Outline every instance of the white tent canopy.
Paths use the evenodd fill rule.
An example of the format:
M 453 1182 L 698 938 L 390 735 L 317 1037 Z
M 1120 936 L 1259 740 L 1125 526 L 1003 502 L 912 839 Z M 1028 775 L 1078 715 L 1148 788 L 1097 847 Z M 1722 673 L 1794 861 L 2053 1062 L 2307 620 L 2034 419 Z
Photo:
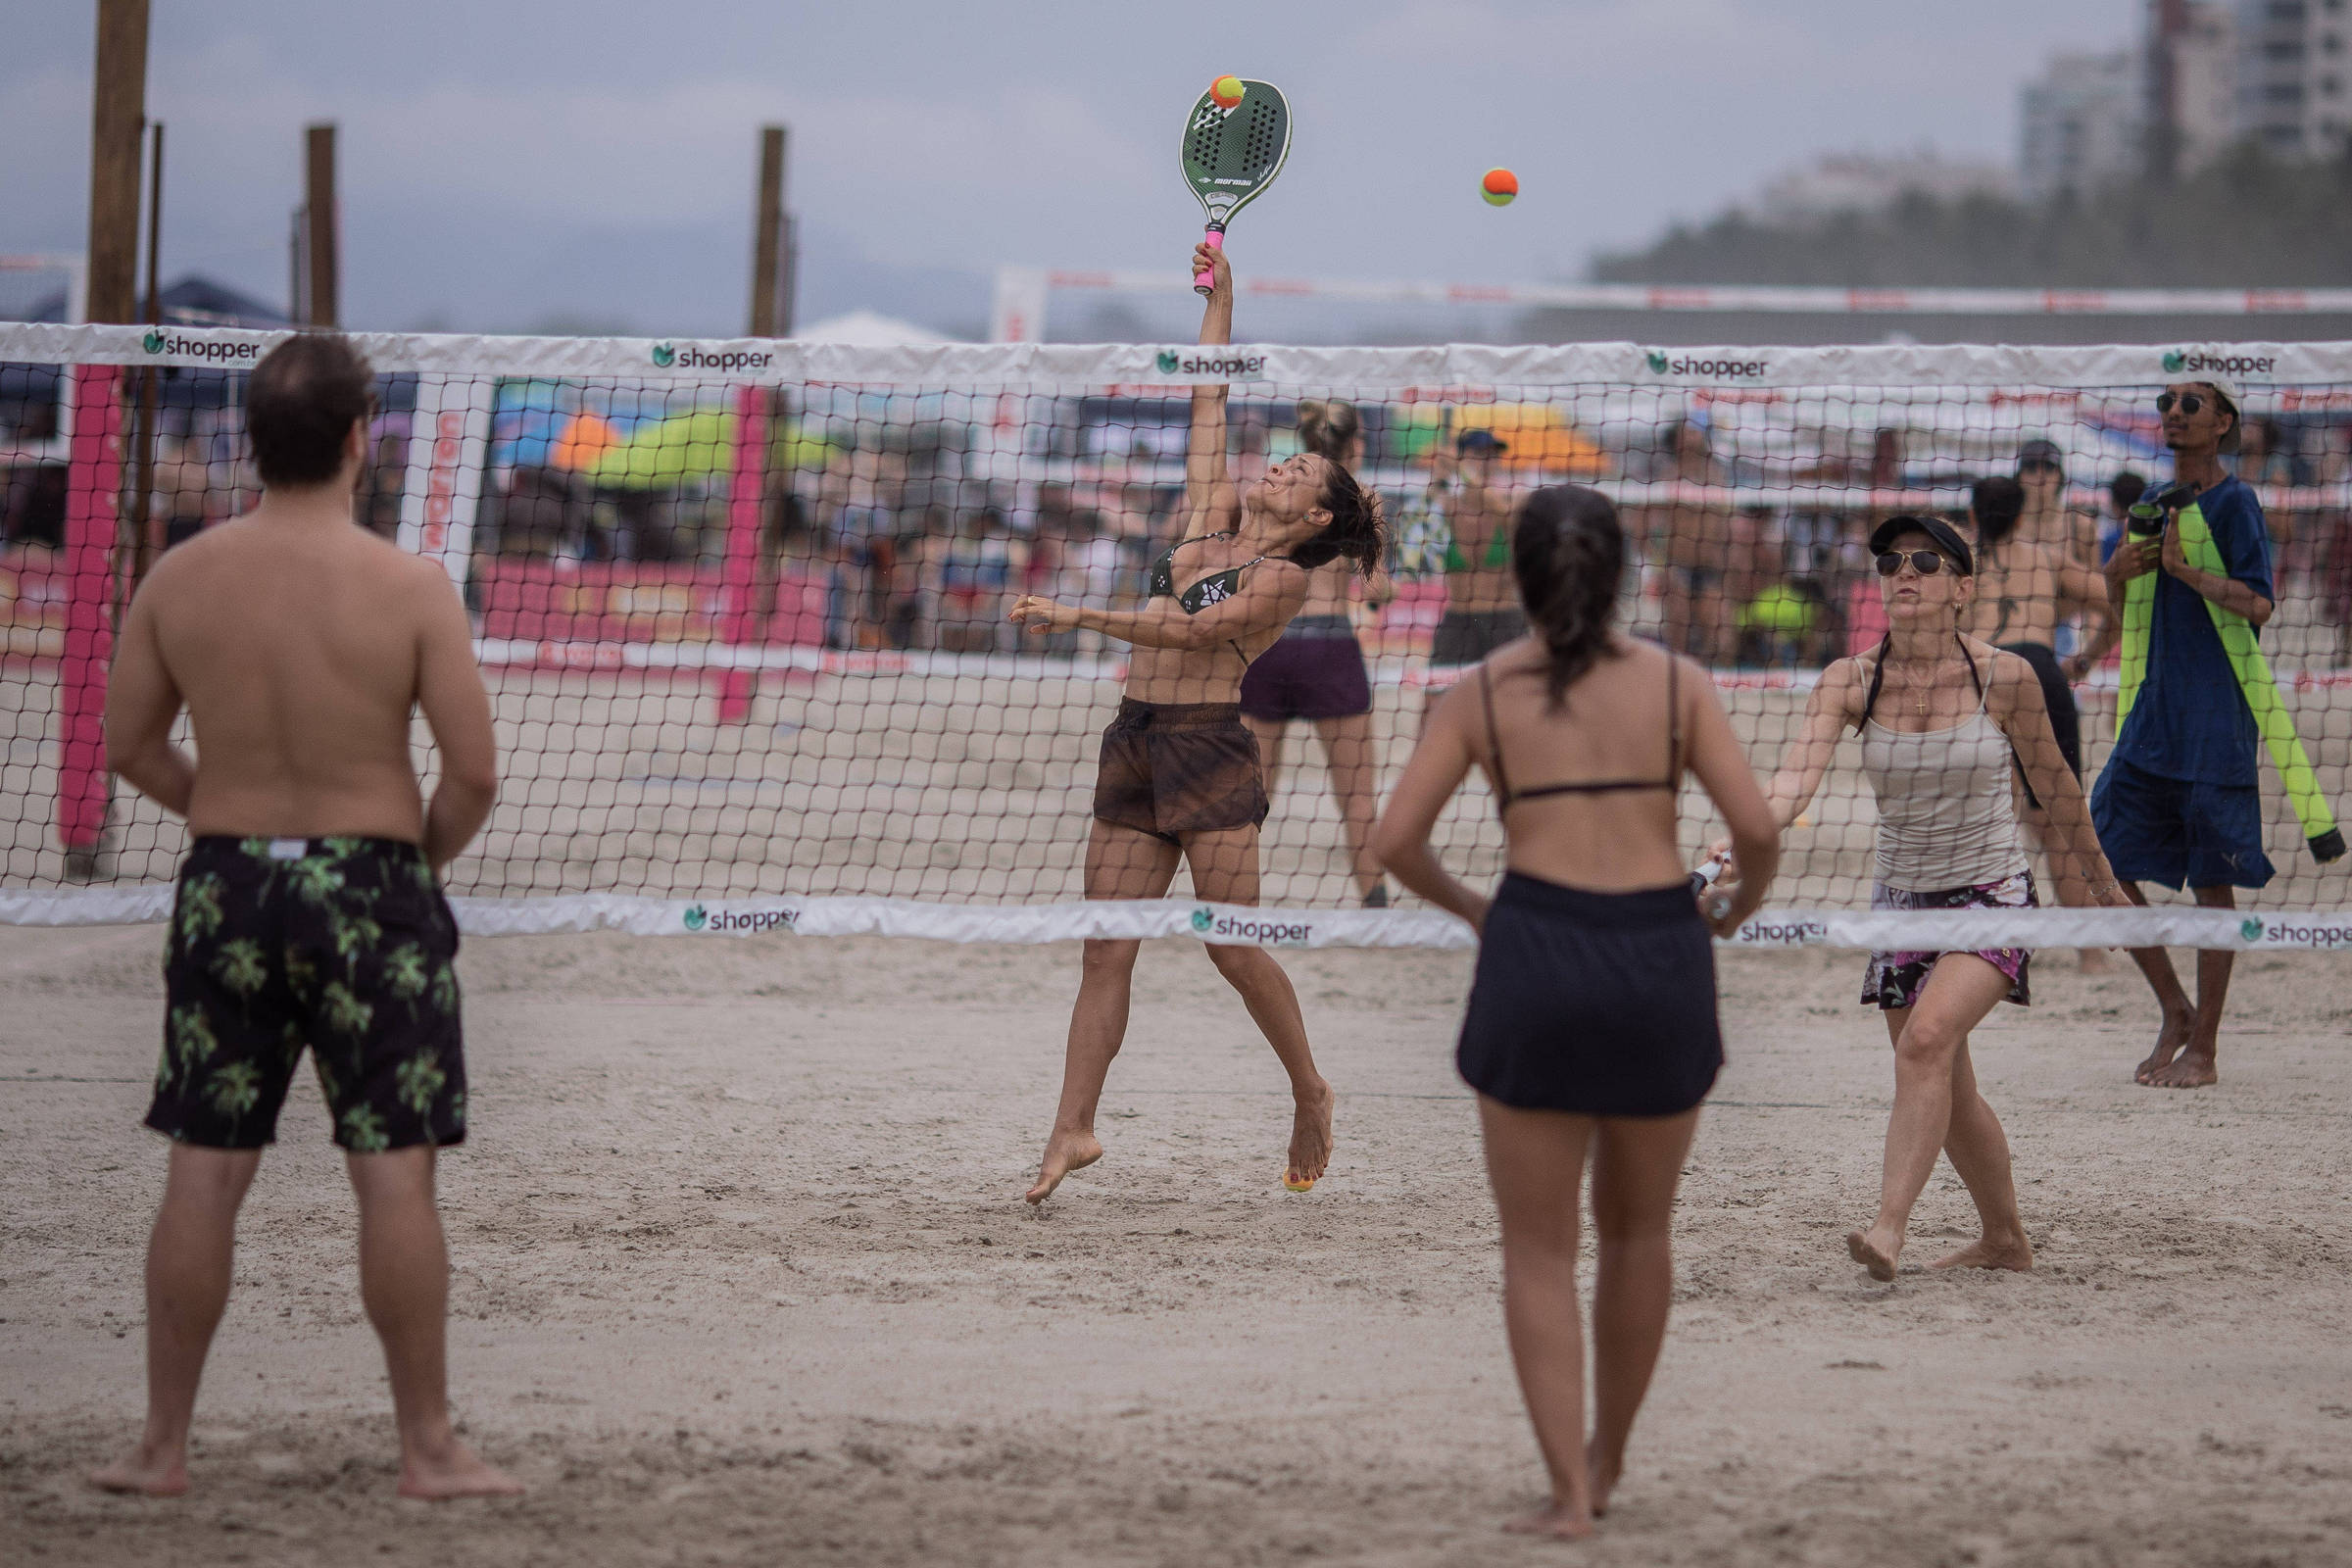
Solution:
M 926 346 L 952 342 L 951 338 L 917 324 L 869 311 L 859 310 L 830 317 L 798 329 L 791 334 L 794 340 L 869 347 Z

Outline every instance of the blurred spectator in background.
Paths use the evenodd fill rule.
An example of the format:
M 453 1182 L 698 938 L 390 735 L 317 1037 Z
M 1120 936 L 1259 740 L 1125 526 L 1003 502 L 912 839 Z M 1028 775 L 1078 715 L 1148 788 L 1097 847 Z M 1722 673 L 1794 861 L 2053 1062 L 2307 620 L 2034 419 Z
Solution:
M 1732 553 L 1733 515 L 1729 504 L 1696 492 L 1721 488 L 1728 482 L 1712 451 L 1706 427 L 1693 419 L 1683 419 L 1670 429 L 1668 450 L 1673 464 L 1666 479 L 1676 490 L 1666 504 L 1646 509 L 1642 531 L 1646 556 L 1666 568 L 1663 596 L 1664 641 L 1669 649 L 1720 666 L 1733 661 L 1736 641 L 1735 603 L 1726 592 Z
M 2235 476 L 2258 491 L 2272 545 L 2273 558 L 2278 566 L 2278 585 L 2283 588 L 2291 570 L 2299 577 L 2302 562 L 2290 550 L 2300 529 L 2297 514 L 2283 505 L 2278 493 L 2296 485 L 2296 466 L 2291 455 L 2282 449 L 2280 426 L 2273 417 L 2257 415 L 2246 421 L 2234 466 Z
M 2017 456 L 2016 481 L 2023 491 L 2024 505 L 2013 533 L 2020 542 L 2050 547 L 2087 566 L 2097 559 L 2099 520 L 2094 514 L 2067 505 L 2063 452 L 2055 443 L 2041 437 L 2023 442 Z M 2066 618 L 2054 631 L 2053 646 L 2058 657 L 2070 656 L 2083 645 L 2076 620 Z
M 2129 510 L 2146 491 L 2147 479 L 2135 471 L 2127 469 L 2119 472 L 2107 487 L 2108 509 L 2100 520 L 2097 537 L 2096 564 L 2104 566 L 2124 537 Z
M 929 541 L 927 570 L 932 601 L 936 604 L 938 647 L 949 652 L 996 652 L 1005 621 L 1006 597 L 1027 570 L 1028 545 L 1012 533 L 1002 512 L 992 506 L 967 511 L 956 533 Z
M 7 471 L 5 495 L 0 497 L 0 546 L 15 548 L 32 546 L 58 550 L 63 547 L 68 496 L 68 469 L 64 464 L 32 463 L 14 466 Z

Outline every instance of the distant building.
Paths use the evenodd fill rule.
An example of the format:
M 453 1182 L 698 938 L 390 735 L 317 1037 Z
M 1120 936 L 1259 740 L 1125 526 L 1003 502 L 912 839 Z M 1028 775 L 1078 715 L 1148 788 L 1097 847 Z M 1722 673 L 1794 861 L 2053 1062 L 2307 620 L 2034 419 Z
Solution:
M 1762 217 L 1775 221 L 1799 221 L 1842 212 L 1867 212 L 1885 209 L 1906 194 L 1925 194 L 1944 201 L 1977 194 L 2009 195 L 2017 184 L 2011 171 L 1990 162 L 1948 160 L 1929 149 L 1906 155 L 1840 154 L 1824 156 L 1811 166 L 1777 176 L 1762 188 L 1758 203 Z
M 2217 0 L 2157 0 L 2152 4 L 2147 83 L 2149 123 L 2162 129 L 2148 144 L 2151 171 L 2160 176 L 2192 174 L 2215 161 L 2244 133 L 2239 108 L 2240 60 L 2235 20 L 2230 6 Z
M 2053 57 L 2040 76 L 2022 91 L 2019 182 L 2025 195 L 2037 201 L 2063 192 L 2083 193 L 2115 180 L 2134 176 L 2144 168 L 2146 91 L 2141 59 L 2132 51 L 2094 55 L 2073 54 Z
M 2279 157 L 2308 158 L 2335 155 L 2352 133 L 2352 7 L 2344 0 L 2239 0 L 2236 13 L 2236 117 L 2239 127 Z

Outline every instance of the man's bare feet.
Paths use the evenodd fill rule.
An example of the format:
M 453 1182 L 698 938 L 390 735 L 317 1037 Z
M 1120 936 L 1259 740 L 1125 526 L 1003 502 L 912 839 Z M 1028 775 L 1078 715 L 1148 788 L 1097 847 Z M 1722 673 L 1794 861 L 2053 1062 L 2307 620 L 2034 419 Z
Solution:
M 2033 1250 L 2025 1237 L 2020 1237 L 1999 1241 L 1983 1239 L 1933 1262 L 1930 1267 L 1934 1269 L 1967 1268 L 2003 1269 L 2022 1272 L 2031 1270 L 2034 1262 Z
M 1067 1174 L 1092 1164 L 1102 1156 L 1103 1147 L 1091 1131 L 1056 1131 L 1049 1140 L 1038 1178 L 1024 1197 L 1029 1203 L 1038 1204 L 1051 1195 Z
M 485 1461 L 467 1446 L 453 1437 L 432 1452 L 420 1447 L 405 1451 L 397 1494 L 406 1497 L 432 1500 L 447 1500 L 466 1497 L 518 1495 L 526 1490 L 521 1484 Z
M 2184 1051 L 2170 1062 L 2138 1080 L 2146 1087 L 2194 1088 L 2211 1086 L 2218 1083 L 2217 1059 L 2212 1052 Z
M 1568 1504 L 1553 1502 L 1505 1522 L 1501 1529 L 1507 1533 L 1547 1537 L 1566 1540 L 1586 1539 L 1593 1533 L 1593 1512 Z
M 1900 1237 L 1890 1240 L 1881 1237 L 1874 1231 L 1855 1231 L 1847 1233 L 1846 1244 L 1852 1259 L 1865 1267 L 1872 1279 L 1889 1283 L 1896 1277 L 1896 1263 L 1902 1245 Z
M 89 1473 L 88 1483 L 107 1492 L 160 1496 L 183 1495 L 189 1489 L 184 1449 L 177 1446 L 156 1451 L 143 1443 L 115 1463 Z
M 2166 1068 L 2188 1042 L 2196 1022 L 2196 1013 L 2191 1009 L 2166 1013 L 2157 1040 L 2148 1056 L 2133 1069 L 2134 1081 L 2144 1085 L 2150 1084 L 2155 1074 Z
M 1295 1121 L 1284 1180 L 1289 1189 L 1302 1192 L 1312 1187 L 1326 1172 L 1333 1147 L 1333 1117 L 1337 1098 L 1328 1083 L 1319 1081 L 1316 1089 L 1296 1098 Z

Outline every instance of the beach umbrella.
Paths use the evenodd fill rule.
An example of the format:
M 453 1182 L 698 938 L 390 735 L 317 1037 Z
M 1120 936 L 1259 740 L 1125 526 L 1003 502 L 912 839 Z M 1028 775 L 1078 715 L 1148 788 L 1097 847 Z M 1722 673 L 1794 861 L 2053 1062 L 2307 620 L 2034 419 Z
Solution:
M 549 448 L 548 461 L 558 467 L 573 470 L 583 470 L 591 467 L 609 451 L 623 439 L 609 421 L 593 414 L 582 414 L 572 417 Z
M 609 488 L 660 489 L 733 472 L 738 416 L 729 411 L 702 410 L 646 422 L 605 447 L 575 471 L 592 483 Z M 791 428 L 771 451 L 770 462 L 793 467 L 821 466 L 829 444 Z

